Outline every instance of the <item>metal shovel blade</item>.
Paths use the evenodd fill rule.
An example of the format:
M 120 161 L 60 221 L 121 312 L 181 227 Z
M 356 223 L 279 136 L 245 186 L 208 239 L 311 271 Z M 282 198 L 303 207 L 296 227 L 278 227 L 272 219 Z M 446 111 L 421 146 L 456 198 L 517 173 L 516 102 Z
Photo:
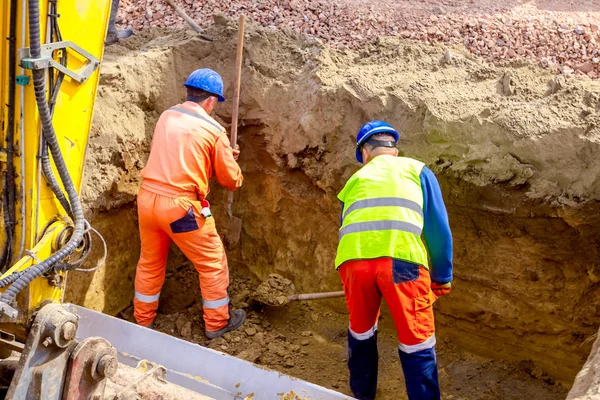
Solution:
M 233 200 L 233 193 L 231 190 L 228 194 L 228 202 L 227 209 L 228 221 L 225 225 L 223 232 L 223 238 L 224 244 L 229 250 L 236 248 L 239 243 L 241 235 L 242 225 L 242 219 L 237 217 L 233 216 L 232 210 Z
M 290 281 L 277 274 L 270 274 L 268 279 L 262 282 L 251 296 L 255 300 L 265 305 L 277 307 L 286 305 L 292 301 L 312 300 L 334 298 L 344 297 L 344 291 L 317 293 L 296 294 L 294 284 Z
M 278 274 L 270 274 L 268 278 L 262 282 L 250 296 L 253 299 L 263 304 L 273 306 L 282 306 L 287 304 L 292 296 L 295 295 L 295 286 L 291 281 Z
M 234 216 L 230 216 L 229 220 L 224 229 L 224 233 L 223 237 L 224 245 L 229 249 L 233 249 L 237 247 L 239 243 L 241 235 L 242 223 L 242 219 Z

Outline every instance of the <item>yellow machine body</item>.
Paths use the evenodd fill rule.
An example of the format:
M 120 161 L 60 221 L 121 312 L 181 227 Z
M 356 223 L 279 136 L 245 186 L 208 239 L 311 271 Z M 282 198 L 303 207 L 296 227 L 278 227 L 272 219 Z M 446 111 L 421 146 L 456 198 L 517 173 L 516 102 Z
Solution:
M 2 37 L 0 44 L 0 95 L 1 103 L 0 122 L 3 148 L 0 152 L 0 166 L 3 173 L 7 170 L 7 149 L 9 105 L 14 107 L 14 152 L 13 163 L 16 174 L 15 216 L 16 224 L 12 251 L 10 255 L 12 267 L 1 277 L 5 277 L 13 272 L 25 270 L 57 250 L 59 237 L 71 224 L 64 209 L 60 205 L 41 172 L 39 157 L 41 132 L 41 125 L 35 98 L 31 70 L 22 68 L 19 64 L 29 46 L 27 1 L 19 0 L 0 1 L 0 29 Z M 59 144 L 72 179 L 79 192 L 81 188 L 85 155 L 92 119 L 100 68 L 96 66 L 92 74 L 82 83 L 66 75 L 57 97 L 53 117 L 53 123 Z M 57 21 L 64 41 L 73 42 L 98 60 L 102 58 L 111 5 L 111 0 L 57 0 Z M 22 311 L 21 326 L 45 301 L 60 302 L 63 296 L 65 280 L 40 277 L 33 282 L 17 296 L 17 306 Z M 51 55 L 56 61 L 62 51 L 68 51 L 68 69 L 79 73 L 86 65 L 86 58 L 70 48 L 56 51 Z M 41 44 L 48 43 L 48 0 L 40 0 Z M 9 75 L 11 61 L 16 64 L 16 84 L 14 102 L 9 97 L 11 80 Z M 16 23 L 15 36 L 11 38 L 11 7 L 16 7 Z M 0 218 L 0 244 L 6 241 L 4 218 Z M 13 39 L 17 54 L 11 58 L 9 39 Z M 10 328 L 10 324 L 2 323 L 2 330 Z M 53 68 L 47 68 L 47 73 L 57 73 Z

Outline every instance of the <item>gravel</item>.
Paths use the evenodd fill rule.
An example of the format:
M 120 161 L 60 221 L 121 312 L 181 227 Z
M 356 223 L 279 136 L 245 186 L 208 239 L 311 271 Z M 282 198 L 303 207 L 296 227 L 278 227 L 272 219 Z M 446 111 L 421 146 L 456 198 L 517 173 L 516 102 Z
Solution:
M 487 62 L 513 61 L 517 59 L 527 59 L 566 74 L 587 75 L 592 78 L 600 77 L 600 29 L 600 9 L 591 1 L 580 0 L 575 6 L 568 0 L 551 1 L 545 8 L 519 4 L 515 1 L 430 0 L 416 3 L 405 0 L 381 0 L 373 2 L 354 0 L 244 0 L 233 2 L 218 0 L 176 0 L 178 4 L 201 26 L 213 24 L 215 14 L 217 23 L 223 23 L 223 17 L 233 19 L 242 13 L 258 24 L 275 29 L 286 29 L 305 34 L 336 48 L 357 48 L 381 36 L 395 36 L 430 43 L 440 42 L 452 45 L 464 45 L 467 49 Z M 152 27 L 182 28 L 186 24 L 163 0 L 121 0 L 117 23 L 122 27 L 129 26 L 136 30 Z

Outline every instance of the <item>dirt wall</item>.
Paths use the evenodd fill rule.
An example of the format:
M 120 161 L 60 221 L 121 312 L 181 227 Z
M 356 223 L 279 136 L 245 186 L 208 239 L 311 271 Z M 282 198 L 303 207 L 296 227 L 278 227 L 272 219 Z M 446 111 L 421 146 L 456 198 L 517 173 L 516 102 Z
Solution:
M 455 241 L 455 287 L 452 294 L 436 305 L 439 331 L 472 351 L 513 360 L 531 360 L 532 367 L 568 382 L 576 375 L 592 345 L 583 341 L 594 333 L 600 321 L 600 311 L 593 299 L 598 296 L 600 275 L 598 224 L 600 191 L 598 149 L 600 137 L 599 84 L 584 80 L 558 78 L 526 64 L 488 66 L 457 50 L 393 40 L 376 41 L 359 51 L 332 51 L 293 35 L 251 28 L 247 34 L 241 98 L 240 163 L 247 180 L 235 199 L 234 213 L 243 218 L 242 245 L 229 255 L 233 263 L 242 263 L 261 279 L 274 271 L 292 279 L 302 291 L 339 290 L 339 278 L 333 268 L 340 208 L 335 195 L 358 166 L 354 159 L 354 134 L 364 121 L 375 118 L 386 120 L 401 130 L 400 151 L 427 163 L 441 180 Z M 150 31 L 110 49 L 104 60 L 87 166 L 83 198 L 91 220 L 107 238 L 110 249 L 106 270 L 93 277 L 71 274 L 71 297 L 103 312 L 115 313 L 129 304 L 133 294 L 132 280 L 139 251 L 134 205 L 140 171 L 146 160 L 155 120 L 163 110 L 183 99 L 182 83 L 189 72 L 200 67 L 212 67 L 226 78 L 226 97 L 230 98 L 232 69 L 235 57 L 235 26 L 216 26 L 212 34 L 219 39 L 208 44 L 185 32 Z M 209 196 L 219 225 L 224 217 L 225 192 L 216 188 Z M 216 112 L 224 122 L 230 121 L 230 103 L 224 103 Z M 83 295 L 88 286 L 95 289 Z

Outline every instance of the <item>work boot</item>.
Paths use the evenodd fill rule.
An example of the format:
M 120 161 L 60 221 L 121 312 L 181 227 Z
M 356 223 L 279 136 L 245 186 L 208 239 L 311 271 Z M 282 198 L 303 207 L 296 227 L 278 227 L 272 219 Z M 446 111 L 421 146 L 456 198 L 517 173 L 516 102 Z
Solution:
M 131 27 L 128 27 L 118 32 L 118 39 L 124 39 L 129 37 L 133 35 L 133 31 Z
M 240 327 L 244 322 L 246 318 L 246 314 L 244 310 L 240 309 L 230 310 L 230 317 L 227 325 L 223 328 L 217 331 L 206 331 L 205 334 L 207 338 L 211 339 L 215 339 L 221 337 L 226 333 L 234 330 Z
M 127 28 L 117 32 L 112 31 L 108 33 L 106 38 L 105 45 L 108 46 L 119 42 L 119 40 L 127 38 L 133 35 L 133 30 L 129 27 Z

